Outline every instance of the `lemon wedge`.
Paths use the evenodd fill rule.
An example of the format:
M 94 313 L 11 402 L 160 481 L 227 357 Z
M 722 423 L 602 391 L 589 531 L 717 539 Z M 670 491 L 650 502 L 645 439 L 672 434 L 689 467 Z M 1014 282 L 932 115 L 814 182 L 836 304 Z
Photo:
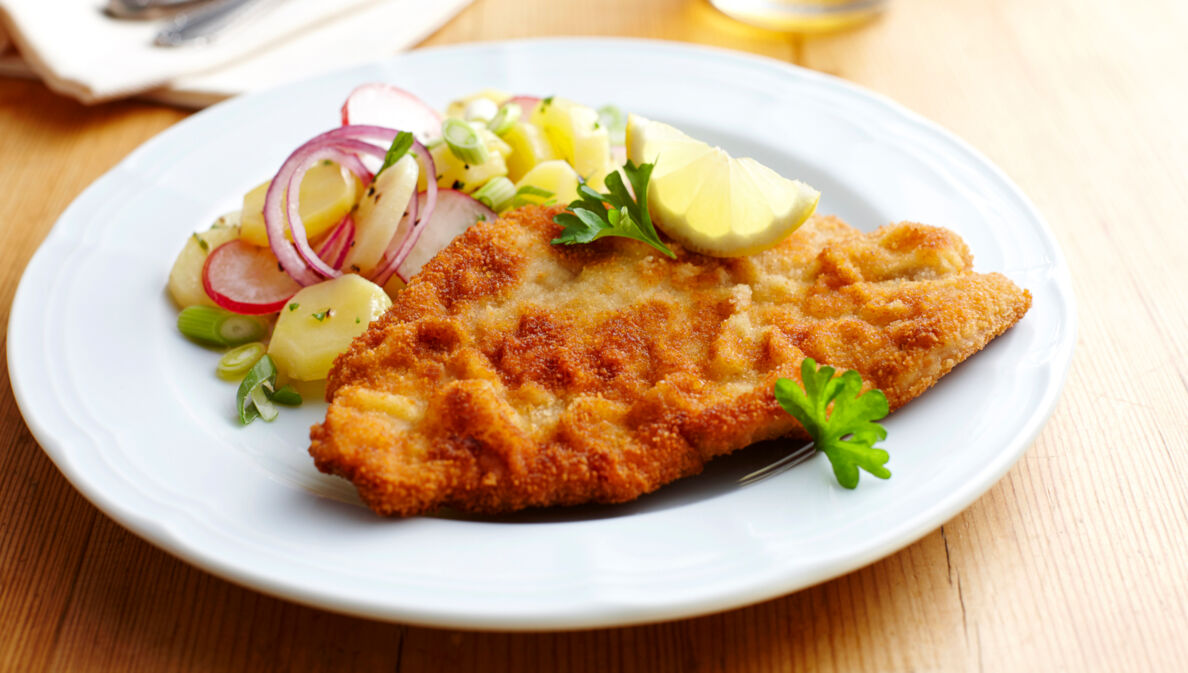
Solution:
M 630 114 L 626 131 L 627 158 L 637 164 L 654 163 L 648 190 L 649 209 L 657 227 L 689 250 L 713 256 L 732 257 L 754 254 L 774 246 L 808 219 L 818 204 L 820 192 L 801 182 L 785 178 L 751 158 L 733 158 L 723 150 L 692 138 L 669 125 Z

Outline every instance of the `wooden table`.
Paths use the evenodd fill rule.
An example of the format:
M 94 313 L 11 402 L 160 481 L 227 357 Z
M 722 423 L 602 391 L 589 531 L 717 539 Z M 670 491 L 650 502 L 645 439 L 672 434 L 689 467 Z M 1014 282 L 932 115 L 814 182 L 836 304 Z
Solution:
M 1037 442 L 999 484 L 962 514 L 913 545 L 863 570 L 796 594 L 724 614 L 642 627 L 569 633 L 513 634 L 461 632 L 370 622 L 299 606 L 218 580 L 144 543 L 99 513 L 62 478 L 31 438 L 6 386 L 0 396 L 0 670 L 184 671 L 221 670 L 366 671 L 958 671 L 1188 671 L 1188 496 L 1188 115 L 1188 2 L 1099 0 L 893 0 L 886 18 L 852 32 L 810 39 L 763 32 L 731 22 L 698 0 L 480 0 L 426 42 L 434 44 L 558 34 L 628 35 L 705 43 L 747 50 L 839 75 L 893 98 L 955 131 L 991 157 L 1034 199 L 1053 227 L 1072 268 L 1080 308 L 1079 345 L 1062 401 Z M 20 272 L 61 211 L 82 189 L 144 140 L 185 116 L 181 111 L 132 101 L 85 108 L 29 82 L 0 79 L 0 210 L 5 244 L 0 247 L 0 308 L 4 325 Z

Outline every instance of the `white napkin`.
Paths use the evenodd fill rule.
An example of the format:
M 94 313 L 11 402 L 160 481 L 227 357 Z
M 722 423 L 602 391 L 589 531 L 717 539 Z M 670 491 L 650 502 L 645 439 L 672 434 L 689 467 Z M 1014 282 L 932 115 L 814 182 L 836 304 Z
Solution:
M 26 67 L 57 91 L 88 103 L 135 95 L 198 108 L 238 93 L 385 56 L 418 43 L 469 4 L 472 0 L 284 0 L 209 44 L 167 48 L 151 44 L 162 23 L 112 20 L 102 13 L 103 0 L 0 0 L 0 36 L 6 31 L 24 62 L 11 55 L 0 60 L 0 72 L 15 73 Z

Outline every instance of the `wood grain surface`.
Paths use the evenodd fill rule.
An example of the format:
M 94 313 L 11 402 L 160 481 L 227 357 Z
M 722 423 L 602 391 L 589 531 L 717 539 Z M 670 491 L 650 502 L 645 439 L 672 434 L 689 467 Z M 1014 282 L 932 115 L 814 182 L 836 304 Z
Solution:
M 1188 3 L 1171 0 L 893 0 L 884 19 L 842 34 L 805 38 L 754 30 L 726 19 L 700 0 L 477 0 L 426 44 L 564 34 L 625 35 L 704 43 L 750 51 L 838 75 L 891 97 L 956 132 L 988 155 L 1022 186 L 1048 218 L 1072 268 L 1080 312 L 1077 352 L 1062 401 L 1036 442 L 1006 477 L 970 508 L 915 544 L 860 571 L 790 596 L 714 616 L 640 627 L 564 633 L 508 634 L 436 630 L 349 618 L 277 600 L 212 577 L 152 547 L 97 512 L 62 478 L 31 437 L 6 385 L 0 397 L 0 671 L 593 671 L 1188 671 L 1188 253 Z M 181 111 L 132 101 L 85 108 L 28 81 L 0 79 L 0 317 L 4 325 L 22 268 L 68 203 L 137 145 L 185 116 Z

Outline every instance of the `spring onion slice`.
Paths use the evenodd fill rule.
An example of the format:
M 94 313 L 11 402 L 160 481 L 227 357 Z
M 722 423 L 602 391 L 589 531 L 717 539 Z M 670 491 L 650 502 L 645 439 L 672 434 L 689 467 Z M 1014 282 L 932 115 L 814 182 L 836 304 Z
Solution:
M 254 317 L 233 313 L 224 309 L 198 305 L 185 307 L 179 314 L 177 322 L 178 328 L 185 336 L 208 345 L 225 346 L 234 346 L 258 340 L 266 333 L 265 325 Z
M 253 389 L 250 394 L 250 399 L 252 404 L 262 419 L 267 422 L 273 421 L 278 416 L 279 411 L 269 398 L 266 391 L 267 385 L 266 383 Z
M 303 399 L 299 393 L 290 385 L 286 384 L 272 393 L 270 398 L 272 402 L 289 406 L 297 406 L 303 403 Z
M 494 133 L 501 136 L 509 130 L 522 117 L 522 110 L 521 106 L 515 103 L 508 103 L 500 108 L 494 117 L 488 123 L 488 128 Z
M 442 136 L 452 153 L 459 159 L 467 164 L 476 165 L 485 163 L 488 157 L 488 151 L 475 128 L 466 122 L 455 118 L 447 118 L 442 124 Z
M 530 185 L 523 185 L 517 189 L 512 200 L 511 207 L 521 207 L 519 206 L 541 203 L 548 204 L 555 195 L 554 192 Z M 541 200 L 537 200 L 528 197 L 536 197 Z
M 243 376 L 266 352 L 265 346 L 259 342 L 252 342 L 235 348 L 224 354 L 220 359 L 216 368 L 217 375 L 225 379 L 237 379 Z
M 241 423 L 247 425 L 258 416 L 262 416 L 267 412 L 255 403 L 257 398 L 256 391 L 261 390 L 266 399 L 267 391 L 262 389 L 267 385 L 269 389 L 275 386 L 277 371 L 275 364 L 270 356 L 265 353 L 252 367 L 241 382 L 237 392 L 236 402 L 237 410 Z M 274 406 L 271 411 L 276 411 Z
M 515 185 L 506 177 L 500 176 L 491 179 L 479 189 L 472 194 L 474 198 L 498 213 L 510 205 L 517 193 Z

